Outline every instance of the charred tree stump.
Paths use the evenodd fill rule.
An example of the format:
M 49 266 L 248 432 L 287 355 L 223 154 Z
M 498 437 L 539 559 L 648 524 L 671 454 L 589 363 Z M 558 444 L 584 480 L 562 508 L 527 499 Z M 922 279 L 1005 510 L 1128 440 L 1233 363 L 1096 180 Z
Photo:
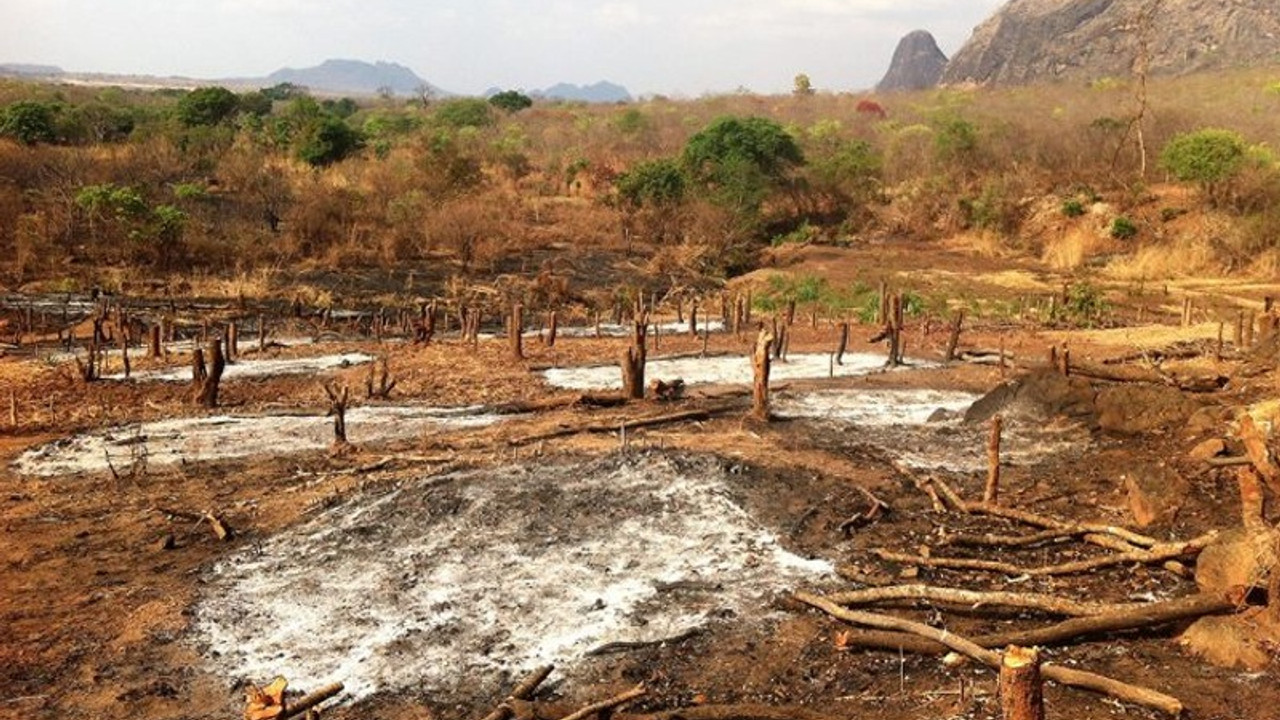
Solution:
M 393 379 L 389 371 L 388 359 L 385 355 L 378 358 L 377 362 L 372 365 L 366 378 L 366 398 L 371 399 L 388 399 L 395 388 L 397 381 Z
M 784 323 L 780 325 L 779 320 L 776 316 L 771 320 L 772 334 L 774 337 L 774 341 L 772 345 L 772 358 L 775 360 L 782 360 L 784 356 L 784 350 L 787 327 Z
M 524 361 L 523 340 L 523 306 L 519 303 L 512 305 L 512 310 L 508 325 L 508 334 L 511 352 L 513 357 L 517 360 Z
M 217 338 L 210 340 L 207 348 L 208 362 L 208 368 L 207 373 L 200 385 L 196 398 L 197 403 L 207 408 L 216 408 L 218 404 L 219 385 L 226 365 L 226 361 L 222 351 L 222 343 Z
M 149 358 L 158 359 L 162 357 L 162 330 L 159 323 L 153 323 L 149 329 Z
M 127 332 L 122 332 L 120 339 L 120 346 L 122 357 L 122 366 L 125 379 L 129 379 L 131 374 L 131 363 L 129 355 L 129 344 Z
M 1043 689 L 1039 654 L 1037 650 L 1011 646 L 1003 653 L 999 677 L 999 690 L 1003 720 L 1045 720 Z
M 965 317 L 965 311 L 961 309 L 956 312 L 952 322 L 945 355 L 945 362 L 951 363 L 955 360 L 961 334 Z
M 645 366 L 647 357 L 646 340 L 648 325 L 647 319 L 643 317 L 634 321 L 634 330 L 631 344 L 622 354 L 621 363 L 623 386 L 622 395 L 625 399 L 638 400 L 644 398 L 645 388 Z
M 691 336 L 696 338 L 698 335 L 698 315 L 699 305 L 696 299 L 691 302 L 689 318 L 689 332 Z
M 1244 326 L 1244 332 L 1243 347 L 1247 349 L 1253 347 L 1255 334 L 1256 313 L 1250 312 Z
M 797 304 L 796 300 L 793 299 L 788 302 L 786 310 L 786 321 L 785 325 L 789 328 L 795 323 L 796 308 Z
M 555 311 L 551 311 L 549 315 L 548 324 L 547 347 L 553 348 L 556 342 L 558 330 L 558 313 Z
M 762 422 L 768 422 L 770 418 L 769 381 L 771 366 L 772 345 L 775 341 L 774 335 L 767 329 L 762 328 L 758 337 L 753 355 L 753 401 L 752 418 Z
M 1243 347 L 1244 331 L 1244 311 L 1240 310 L 1237 314 L 1233 335 L 1233 346 L 1238 350 Z
M 992 506 L 998 505 L 999 499 L 1001 441 L 1003 421 L 1001 416 L 997 415 L 992 418 L 990 432 L 987 445 L 988 473 L 984 493 L 984 504 Z
M 843 356 L 847 350 L 850 330 L 850 326 L 848 322 L 842 322 L 839 326 L 839 337 L 834 357 L 835 364 L 843 366 Z
M 238 325 L 234 322 L 230 322 L 226 329 L 226 356 L 228 360 L 235 360 L 238 356 Z
M 1065 377 L 1069 377 L 1071 373 L 1071 368 L 1070 349 L 1064 346 L 1058 356 L 1058 369 L 1061 375 Z
M 192 353 L 192 386 L 197 393 L 207 377 L 207 369 L 204 357 L 204 352 L 201 348 L 195 347 Z
M 325 417 L 334 417 L 334 438 L 331 450 L 335 454 L 347 451 L 351 447 L 347 437 L 346 419 L 345 415 L 348 408 L 350 389 L 345 385 L 339 388 L 334 383 L 327 383 L 324 387 L 330 402 L 330 407 Z
M 744 300 L 742 297 L 738 297 L 735 302 L 735 307 L 733 315 L 732 330 L 735 336 L 740 338 L 742 327 L 745 322 L 746 313 Z

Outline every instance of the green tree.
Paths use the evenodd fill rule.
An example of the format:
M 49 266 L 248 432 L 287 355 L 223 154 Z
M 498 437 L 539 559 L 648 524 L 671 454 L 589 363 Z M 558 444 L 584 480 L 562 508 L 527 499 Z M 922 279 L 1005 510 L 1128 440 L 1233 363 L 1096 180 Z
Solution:
M 4 108 L 0 113 L 0 135 L 12 137 L 25 144 L 32 145 L 39 143 L 53 143 L 56 139 L 56 125 L 57 111 L 54 105 L 35 101 L 18 101 Z
M 496 94 L 489 98 L 489 103 L 495 107 L 509 113 L 515 113 L 533 106 L 534 102 L 532 98 L 516 90 L 507 90 Z
M 716 120 L 689 140 L 682 154 L 682 162 L 690 178 L 709 193 L 714 201 L 739 213 L 756 214 L 769 194 L 786 183 L 791 171 L 805 163 L 803 153 L 793 138 L 779 123 L 766 118 L 725 116 Z
M 795 76 L 793 86 L 793 95 L 800 97 L 808 97 L 814 95 L 816 92 L 812 85 L 811 78 L 806 74 L 802 73 Z
M 1160 163 L 1179 180 L 1185 182 L 1192 182 L 1200 186 L 1212 204 L 1220 204 L 1225 183 L 1237 175 L 1244 166 L 1248 147 L 1242 136 L 1232 131 L 1214 128 L 1208 128 L 1175 136 L 1161 151 Z
M 360 148 L 363 141 L 361 135 L 340 118 L 329 115 L 323 115 L 304 127 L 296 141 L 298 158 L 315 167 L 325 166 L 342 160 Z
M 177 107 L 177 116 L 180 122 L 187 127 L 208 126 L 216 125 L 230 118 L 239 108 L 239 99 L 237 95 L 224 87 L 213 86 L 198 88 L 184 95 L 179 101 Z

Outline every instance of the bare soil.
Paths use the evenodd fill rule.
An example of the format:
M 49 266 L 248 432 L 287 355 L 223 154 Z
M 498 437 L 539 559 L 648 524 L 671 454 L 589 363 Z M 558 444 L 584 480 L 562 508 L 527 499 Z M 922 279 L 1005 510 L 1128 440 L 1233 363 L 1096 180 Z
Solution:
M 564 520 L 566 498 L 553 497 L 558 468 L 636 462 L 638 457 L 721 469 L 726 501 L 789 554 L 839 567 L 844 577 L 800 577 L 704 624 L 704 631 L 677 642 L 588 657 L 574 648 L 539 698 L 539 714 L 552 717 L 642 682 L 650 692 L 635 708 L 657 710 L 709 703 L 800 705 L 838 717 L 907 720 L 1000 717 L 993 673 L 973 666 L 945 667 L 938 659 L 839 649 L 840 624 L 789 599 L 788 590 L 854 587 L 850 575 L 872 583 L 908 580 L 979 589 L 1034 589 L 1080 599 L 1118 601 L 1176 597 L 1194 592 L 1194 585 L 1156 568 L 1122 567 L 1078 576 L 1013 583 L 1000 576 L 911 569 L 879 561 L 868 551 L 880 547 L 913 554 L 948 531 L 1018 531 L 1006 523 L 938 512 L 892 461 L 917 455 L 976 498 L 983 477 L 964 456 L 980 457 L 983 430 L 955 422 L 908 431 L 864 429 L 837 418 L 784 419 L 766 426 L 746 420 L 747 407 L 705 421 L 632 432 L 625 452 L 614 435 L 578 435 L 517 446 L 510 441 L 583 421 L 622 422 L 624 417 L 723 404 L 731 388 L 695 387 L 684 401 L 616 409 L 565 408 L 510 417 L 484 428 L 428 430 L 413 438 L 369 443 L 338 457 L 317 450 L 54 477 L 19 474 L 10 463 L 26 450 L 60 438 L 126 423 L 201 416 L 181 383 L 78 382 L 73 367 L 18 356 L 0 359 L 0 410 L 13 392 L 19 423 L 0 432 L 0 530 L 0 718 L 226 718 L 240 716 L 244 680 L 196 640 L 200 608 L 220 588 L 217 571 L 327 521 L 334 524 L 392 492 L 427 493 L 402 512 L 411 519 L 448 511 L 447 497 L 430 495 L 431 484 L 456 473 L 463 493 L 468 479 L 518 466 L 542 473 L 548 494 L 521 496 L 529 528 L 552 526 Z M 1123 435 L 1052 420 L 1026 424 L 1025 443 L 1005 470 L 1006 504 L 1063 517 L 1132 525 L 1123 478 L 1139 467 L 1165 462 L 1192 487 L 1174 521 L 1146 532 L 1182 539 L 1238 524 L 1239 502 L 1232 470 L 1212 470 L 1187 458 L 1188 450 L 1205 437 L 1227 437 L 1226 424 L 1179 419 L 1145 432 Z M 360 340 L 272 351 L 284 358 L 353 352 L 388 356 L 400 401 L 439 407 L 486 406 L 564 396 L 541 380 L 542 368 L 612 363 L 625 345 L 621 339 L 572 338 L 548 348 L 530 339 L 526 361 L 513 361 L 503 340 L 485 341 L 475 348 L 447 339 L 425 347 Z M 1212 667 L 1178 648 L 1175 627 L 1097 638 L 1048 652 L 1051 659 L 1175 694 L 1196 720 L 1270 719 L 1280 703 L 1276 669 L 1252 674 Z M 979 320 L 964 336 L 966 348 L 1007 348 L 1023 368 L 1041 363 L 1049 345 L 1067 340 L 1075 356 L 1100 361 L 1139 347 L 1205 336 L 1203 328 L 1170 329 L 1179 301 L 1118 295 L 1117 323 L 1134 328 L 1139 314 L 1160 329 L 1100 333 L 1042 328 L 1030 323 Z M 475 718 L 503 699 L 520 674 L 499 655 L 489 666 L 412 678 L 324 713 L 330 718 Z M 958 277 L 974 292 L 1013 300 L 1031 291 L 1000 286 L 1009 265 L 910 247 L 864 252 L 826 250 L 782 263 L 797 272 L 871 262 L 895 282 L 903 272 L 947 288 Z M 323 378 L 350 384 L 358 397 L 368 368 L 338 368 L 319 376 L 274 376 L 228 381 L 221 413 L 258 414 L 286 410 L 324 415 Z M 926 389 L 982 393 L 1021 374 L 1022 368 L 965 364 L 854 378 L 784 382 L 783 392 Z M 1080 691 L 1050 686 L 1050 717 L 1086 720 L 1155 715 Z M 896 611 L 967 634 L 1036 622 L 1021 617 L 904 606 Z M 1275 390 L 1268 373 L 1194 400 L 1224 415 Z M 340 592 L 319 558 L 292 560 L 300 594 Z M 1000 558 L 1032 565 L 1095 554 L 1087 546 L 1068 545 L 1009 553 Z M 825 320 L 815 329 L 798 323 L 792 352 L 831 352 L 835 329 Z M 912 324 L 908 353 L 937 359 L 946 341 L 944 330 Z M 581 514 L 647 512 L 639 498 L 615 507 L 598 493 L 585 496 Z M 865 489 L 889 505 L 890 512 L 846 534 L 840 525 L 868 508 Z M 197 516 L 212 510 L 236 533 L 221 543 L 209 527 L 167 512 Z M 701 342 L 673 334 L 650 356 L 697 352 Z M 466 529 L 482 547 L 502 521 L 478 516 Z M 751 339 L 712 335 L 712 352 L 745 353 Z M 1241 362 L 1201 357 L 1187 362 L 1231 374 Z M 571 553 L 571 525 L 558 534 L 554 550 Z M 880 352 L 864 341 L 875 329 L 860 326 L 855 349 Z M 490 591 L 500 595 L 509 576 L 498 575 Z M 280 631 L 264 616 L 262 639 Z M 584 536 L 608 536 L 608 527 L 596 524 Z M 1059 279 L 1045 277 L 1042 286 L 1052 293 Z M 137 360 L 143 371 L 162 364 Z

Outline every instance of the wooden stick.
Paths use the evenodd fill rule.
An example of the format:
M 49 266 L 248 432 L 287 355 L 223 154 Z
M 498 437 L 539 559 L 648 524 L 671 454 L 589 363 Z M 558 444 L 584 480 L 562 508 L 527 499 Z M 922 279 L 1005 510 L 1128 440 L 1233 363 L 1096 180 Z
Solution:
M 837 720 L 832 716 L 802 707 L 778 707 L 750 704 L 740 705 L 702 705 L 645 715 L 623 714 L 614 716 L 614 720 Z
M 954 546 L 979 547 L 1028 547 L 1046 543 L 1076 538 L 1088 534 L 1088 529 L 1078 528 L 1051 529 L 1029 535 L 1019 536 L 991 534 L 977 535 L 959 534 L 945 537 L 942 544 Z
M 1200 594 L 1176 600 L 1138 605 L 1128 608 L 1118 605 L 1114 611 L 1094 616 L 1075 617 L 1055 624 L 1027 630 L 1013 630 L 976 637 L 972 641 L 986 648 L 996 648 L 1011 645 L 1046 647 L 1073 643 L 1083 637 L 1148 628 L 1195 619 L 1200 617 L 1233 612 L 1239 607 L 1232 597 Z M 909 634 L 882 632 L 862 632 L 847 637 L 847 646 L 934 655 L 945 653 L 947 648 L 942 644 Z
M 920 636 L 941 644 L 954 651 L 970 657 L 994 669 L 999 669 L 1003 663 L 1000 654 L 953 633 L 941 630 L 913 621 L 871 613 L 847 610 L 816 596 L 802 593 L 796 596 L 798 600 L 821 610 L 839 619 L 858 625 L 885 630 L 894 630 Z M 1096 674 L 1063 668 L 1055 665 L 1045 665 L 1042 670 L 1044 677 L 1062 684 L 1089 690 L 1127 702 L 1155 709 L 1174 717 L 1181 715 L 1184 706 L 1176 698 L 1145 688 L 1135 686 Z
M 990 432 L 987 445 L 988 472 L 984 495 L 984 504 L 991 506 L 998 505 L 1000 474 L 1000 451 L 1003 420 L 999 414 L 992 418 Z
M 535 691 L 546 679 L 553 670 L 553 666 L 548 665 L 536 669 L 516 686 L 508 697 L 503 702 L 481 720 L 507 720 L 514 714 L 510 704 L 514 700 L 529 700 Z
M 1081 602 L 1046 594 L 1035 593 L 985 592 L 929 586 L 917 584 L 874 588 L 840 593 L 828 596 L 826 600 L 844 606 L 854 606 L 904 600 L 920 600 L 936 603 L 943 603 L 974 608 L 997 607 L 1036 610 L 1053 614 L 1077 617 L 1095 616 L 1140 608 L 1141 604 L 1126 604 L 1118 605 L 1101 603 Z
M 344 688 L 343 683 L 333 683 L 311 693 L 294 703 L 289 703 L 285 711 L 279 716 L 281 720 L 301 715 L 342 692 Z
M 585 707 L 560 719 L 563 720 L 583 720 L 595 714 L 621 706 L 645 695 L 647 691 L 643 685 L 638 685 L 630 690 L 608 699 Z
M 1211 533 L 1183 543 L 1159 545 L 1147 550 L 1136 550 L 1060 564 L 1033 568 L 1026 568 L 999 561 L 977 560 L 957 558 L 934 558 L 901 554 L 876 549 L 872 552 L 883 560 L 928 568 L 973 570 L 1003 573 L 1018 577 L 1041 577 L 1077 574 L 1113 566 L 1133 563 L 1150 564 L 1161 563 L 1166 560 L 1196 555 L 1217 538 L 1217 533 Z
M 1035 649 L 1026 649 L 1016 646 L 1011 646 L 1003 653 L 999 679 L 999 690 L 1003 720 L 1045 720 L 1043 685 L 1039 652 Z

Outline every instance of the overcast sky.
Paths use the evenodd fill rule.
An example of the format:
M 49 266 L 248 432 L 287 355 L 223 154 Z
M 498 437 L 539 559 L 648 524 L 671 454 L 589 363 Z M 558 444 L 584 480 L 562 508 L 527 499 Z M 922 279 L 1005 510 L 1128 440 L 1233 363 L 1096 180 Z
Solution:
M 816 88 L 827 90 L 863 89 L 874 85 L 887 68 L 896 41 L 911 29 L 929 29 L 949 56 L 1003 0 L 0 0 L 0 61 L 59 65 L 66 70 L 204 77 L 262 76 L 282 67 L 306 67 L 334 57 L 405 64 L 429 82 L 454 92 L 479 93 L 490 87 L 536 89 L 560 82 L 588 83 L 606 79 L 626 86 L 634 93 L 661 93 L 693 96 L 745 87 L 758 92 L 787 92 L 796 73 L 809 73 Z

